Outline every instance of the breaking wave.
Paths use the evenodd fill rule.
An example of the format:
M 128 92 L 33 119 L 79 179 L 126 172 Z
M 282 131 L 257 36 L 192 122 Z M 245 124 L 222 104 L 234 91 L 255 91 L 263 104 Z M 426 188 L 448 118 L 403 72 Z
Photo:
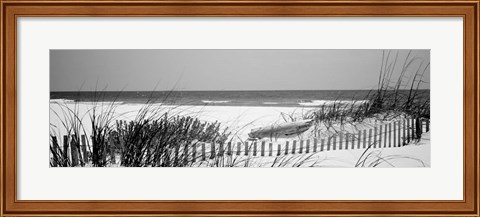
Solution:
M 311 100 L 309 101 L 297 103 L 302 106 L 321 106 L 325 105 L 326 106 L 330 106 L 335 104 L 340 105 L 352 105 L 350 104 L 356 105 L 360 105 L 364 104 L 369 103 L 369 100 Z
M 216 104 L 227 103 L 231 101 L 224 101 L 226 100 L 221 101 L 217 101 L 207 100 L 202 100 L 203 103 L 212 104 Z

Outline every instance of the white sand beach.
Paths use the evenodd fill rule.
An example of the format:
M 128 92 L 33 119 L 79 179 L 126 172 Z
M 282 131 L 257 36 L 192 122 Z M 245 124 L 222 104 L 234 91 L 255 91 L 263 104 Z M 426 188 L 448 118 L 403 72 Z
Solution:
M 262 167 L 268 167 L 282 159 L 290 163 L 301 162 L 303 166 L 309 166 L 309 162 L 313 162 L 311 166 L 332 167 L 350 167 L 375 165 L 389 167 L 428 167 L 430 163 L 430 150 L 429 133 L 424 133 L 420 142 L 406 146 L 388 148 L 384 146 L 370 149 L 365 155 L 365 149 L 350 148 L 349 150 L 333 150 L 313 153 L 313 138 L 325 138 L 337 132 L 350 133 L 354 134 L 365 129 L 370 129 L 381 125 L 385 126 L 397 120 L 381 121 L 383 117 L 365 119 L 361 123 L 351 124 L 335 124 L 330 126 L 322 125 L 315 130 L 311 128 L 303 133 L 283 138 L 265 138 L 261 141 L 266 141 L 266 153 L 270 152 L 268 144 L 272 143 L 272 150 L 273 156 L 269 157 L 267 153 L 264 157 L 256 156 L 252 158 L 251 154 L 238 156 L 234 155 L 237 162 L 242 162 L 247 156 L 254 165 Z M 171 115 L 189 116 L 196 117 L 203 121 L 212 122 L 220 122 L 222 126 L 232 132 L 231 138 L 234 145 L 239 141 L 243 142 L 248 140 L 248 134 L 252 129 L 287 122 L 289 118 L 300 119 L 309 112 L 314 111 L 315 107 L 292 107 L 228 106 L 180 106 L 153 104 L 150 110 L 160 109 L 161 114 L 167 112 Z M 94 103 L 76 103 L 68 101 L 59 102 L 54 100 L 50 105 L 50 121 L 52 133 L 58 136 L 66 135 L 65 127 L 61 123 L 66 121 L 64 113 L 68 113 L 67 110 L 75 111 L 81 120 L 86 135 L 90 136 L 91 127 L 90 115 L 93 111 Z M 97 112 L 104 112 L 109 111 L 109 106 L 113 106 L 113 116 L 115 120 L 121 120 L 130 121 L 135 119 L 144 104 L 101 103 L 96 106 Z M 297 144 L 297 153 L 293 154 L 289 151 L 288 159 L 275 157 L 279 148 L 283 154 L 286 141 L 292 140 L 310 140 L 310 153 L 306 153 L 304 148 L 303 153 L 298 153 L 299 144 Z M 389 162 L 374 162 L 386 157 L 390 158 Z M 357 165 L 363 154 L 365 159 L 364 164 Z M 205 166 L 207 162 L 199 162 L 197 166 Z M 233 151 L 237 150 L 237 146 L 232 146 Z M 262 142 L 258 141 L 258 151 Z M 292 149 L 292 142 L 289 148 Z M 370 154 L 367 158 L 366 154 Z

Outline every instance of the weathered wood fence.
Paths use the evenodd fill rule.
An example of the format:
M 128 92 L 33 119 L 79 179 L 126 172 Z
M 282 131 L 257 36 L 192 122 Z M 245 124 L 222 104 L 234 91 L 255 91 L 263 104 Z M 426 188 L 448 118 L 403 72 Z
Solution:
M 302 140 L 292 140 L 279 143 L 266 140 L 254 141 L 229 142 L 225 144 L 217 143 L 206 143 L 198 142 L 194 144 L 181 145 L 173 150 L 175 158 L 184 159 L 188 158 L 194 161 L 201 161 L 223 156 L 276 156 L 294 154 L 300 154 L 330 151 L 374 148 L 388 148 L 401 147 L 421 138 L 422 133 L 430 131 L 430 124 L 429 120 L 413 119 L 404 119 L 384 124 L 379 124 L 369 129 L 365 129 L 352 133 L 339 133 L 335 135 L 324 138 L 314 138 Z M 69 163 L 73 166 L 86 163 L 91 156 L 91 152 L 87 144 L 87 137 L 83 134 L 77 142 L 75 138 L 63 137 L 63 148 L 62 152 L 65 158 L 70 160 L 59 166 L 65 166 Z M 115 163 L 115 152 L 112 144 L 112 148 L 107 149 L 105 155 L 102 155 L 105 161 L 108 155 L 108 159 L 111 163 Z M 53 142 L 58 142 L 54 136 Z

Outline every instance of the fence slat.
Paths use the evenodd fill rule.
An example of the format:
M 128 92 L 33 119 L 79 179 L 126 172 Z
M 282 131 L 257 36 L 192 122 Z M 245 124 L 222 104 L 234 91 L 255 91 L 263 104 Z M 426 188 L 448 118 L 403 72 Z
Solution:
M 273 152 L 273 144 L 271 143 L 269 143 L 269 156 L 272 156 Z
M 280 156 L 281 154 L 281 146 L 282 145 L 278 144 L 277 149 L 277 156 Z
M 216 149 L 215 147 L 216 145 L 214 141 L 210 144 L 211 153 L 210 151 L 210 159 L 214 159 L 216 153 Z
M 245 142 L 245 146 L 244 155 L 247 156 L 249 155 L 249 149 L 248 142 Z
M 88 155 L 87 150 L 86 139 L 86 135 L 82 135 L 81 138 L 81 145 L 82 143 L 81 147 L 83 154 L 83 159 L 85 164 L 89 163 L 88 162 Z
M 338 146 L 340 151 L 341 149 L 342 151 L 342 147 L 343 143 L 342 145 L 343 141 L 343 134 L 341 131 L 339 134 L 339 146 Z
M 188 163 L 188 154 L 189 146 L 190 146 L 187 142 L 184 146 L 183 155 L 184 160 L 183 162 L 185 165 L 187 161 Z
M 78 160 L 76 147 L 74 139 L 74 136 L 72 136 L 72 138 L 70 142 L 70 150 L 71 162 L 71 166 L 73 167 L 77 166 Z
M 418 117 L 415 121 L 415 137 L 416 139 L 420 139 L 422 134 L 422 125 L 421 125 L 422 123 L 420 119 Z
M 296 140 L 293 140 L 292 150 L 292 154 L 295 154 L 296 152 Z
M 265 141 L 262 141 L 261 146 L 261 156 L 265 156 Z
M 393 125 L 393 147 L 396 147 L 397 145 L 397 122 L 394 122 Z
M 64 160 L 63 162 L 63 166 L 66 167 L 68 166 L 68 137 L 66 134 L 63 138 L 63 156 Z
M 388 125 L 389 130 L 388 137 L 388 142 L 389 140 L 388 144 L 388 147 L 391 147 L 392 143 L 392 125 L 390 122 Z
M 333 145 L 332 143 L 333 147 L 333 150 L 336 150 L 337 146 L 336 139 L 337 135 L 336 134 L 333 138 L 333 143 L 332 141 Z
M 407 143 L 411 142 L 410 141 L 411 136 L 410 133 L 410 119 L 408 119 L 406 120 L 407 124 L 407 130 L 406 128 L 407 132 Z
M 367 142 L 367 132 L 365 128 L 363 131 L 363 148 L 364 150 L 367 146 L 368 148 L 367 144 L 366 140 Z
M 325 139 L 321 139 L 321 142 L 320 151 L 324 152 L 322 151 L 324 151 L 324 147 Z
M 404 118 L 403 120 L 403 135 L 402 139 L 403 137 L 403 142 L 402 146 L 406 145 L 406 138 L 407 140 L 406 135 L 407 135 L 406 132 L 406 122 Z
M 241 155 L 241 145 L 242 143 L 241 142 L 237 142 L 237 154 L 235 155 Z
M 350 133 L 346 133 L 345 142 L 345 149 L 350 149 L 348 148 L 349 144 Z
M 228 142 L 227 145 L 227 155 L 232 155 L 232 146 L 231 142 Z
M 420 137 L 422 133 L 423 135 L 424 130 L 423 132 L 423 120 L 422 119 L 418 119 L 419 123 L 419 133 Z
M 361 138 L 362 140 L 361 135 L 362 135 L 361 131 L 358 131 L 357 145 L 357 149 L 360 149 L 361 145 Z
M 415 123 L 416 122 L 415 118 L 410 119 L 412 120 L 412 141 L 417 138 L 416 134 L 415 133 L 416 128 L 417 130 Z
M 52 136 L 51 139 L 52 139 L 52 143 L 51 148 L 52 146 L 55 150 L 55 153 L 57 153 L 58 141 L 56 136 Z M 52 167 L 56 167 L 58 166 L 57 161 L 58 163 L 58 159 L 55 155 L 51 154 L 52 158 L 50 158 L 50 163 L 52 163 Z
M 192 161 L 195 162 L 196 162 L 197 158 L 196 160 L 197 147 L 197 143 L 193 143 L 192 150 Z
M 429 132 L 430 130 L 430 121 L 428 118 L 426 121 L 426 132 Z
M 330 151 L 331 147 L 331 137 L 328 137 L 327 140 L 327 151 Z
M 388 131 L 388 126 L 386 123 L 384 126 L 384 131 L 385 129 L 384 134 L 384 140 L 383 138 L 384 143 L 383 147 L 387 147 L 388 135 L 389 129 Z
M 382 142 L 383 128 L 383 127 L 381 124 L 379 127 L 378 142 L 378 147 L 381 148 Z
M 317 152 L 317 142 L 318 142 L 317 138 L 314 138 L 314 143 L 313 152 Z M 323 149 L 322 150 L 323 152 Z
M 202 160 L 205 161 L 206 159 L 206 150 L 205 143 L 202 143 Z
M 398 130 L 398 134 L 397 143 L 398 141 L 397 147 L 401 147 L 402 145 L 402 138 L 401 134 L 402 132 L 401 121 L 399 121 L 397 122 Z
M 368 146 L 369 148 L 372 144 L 372 129 L 369 129 L 368 142 L 367 148 Z
M 253 156 L 256 156 L 257 154 L 257 142 L 253 142 Z
M 303 147 L 304 143 L 303 145 L 304 141 L 302 140 L 300 140 L 300 146 L 299 153 L 302 154 L 303 152 Z
M 219 143 L 219 153 L 218 151 L 217 156 L 223 156 L 224 154 L 224 146 L 223 142 L 221 143 Z
M 109 143 L 110 151 L 109 149 L 110 155 L 111 164 L 116 164 L 115 154 L 114 141 L 111 139 L 109 139 Z
M 174 161 L 175 166 L 178 162 L 179 152 L 179 145 L 176 145 L 175 147 L 174 160 Z M 213 160 L 213 157 L 212 158 Z
M 377 142 L 377 128 L 375 125 L 374 129 L 373 140 L 373 148 L 376 148 Z
M 306 140 L 306 153 L 309 153 L 310 151 L 310 139 Z

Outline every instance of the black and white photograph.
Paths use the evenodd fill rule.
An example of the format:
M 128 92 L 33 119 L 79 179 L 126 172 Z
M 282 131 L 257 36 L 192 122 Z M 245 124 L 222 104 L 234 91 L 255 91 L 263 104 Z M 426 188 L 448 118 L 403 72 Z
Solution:
M 193 49 L 105 49 L 101 50 L 50 50 L 50 92 L 49 161 L 50 167 L 250 167 L 254 168 L 283 167 L 315 167 L 338 168 L 368 167 L 391 168 L 430 167 L 431 152 L 430 135 L 430 50 L 343 49 L 339 50 L 315 49 Z

